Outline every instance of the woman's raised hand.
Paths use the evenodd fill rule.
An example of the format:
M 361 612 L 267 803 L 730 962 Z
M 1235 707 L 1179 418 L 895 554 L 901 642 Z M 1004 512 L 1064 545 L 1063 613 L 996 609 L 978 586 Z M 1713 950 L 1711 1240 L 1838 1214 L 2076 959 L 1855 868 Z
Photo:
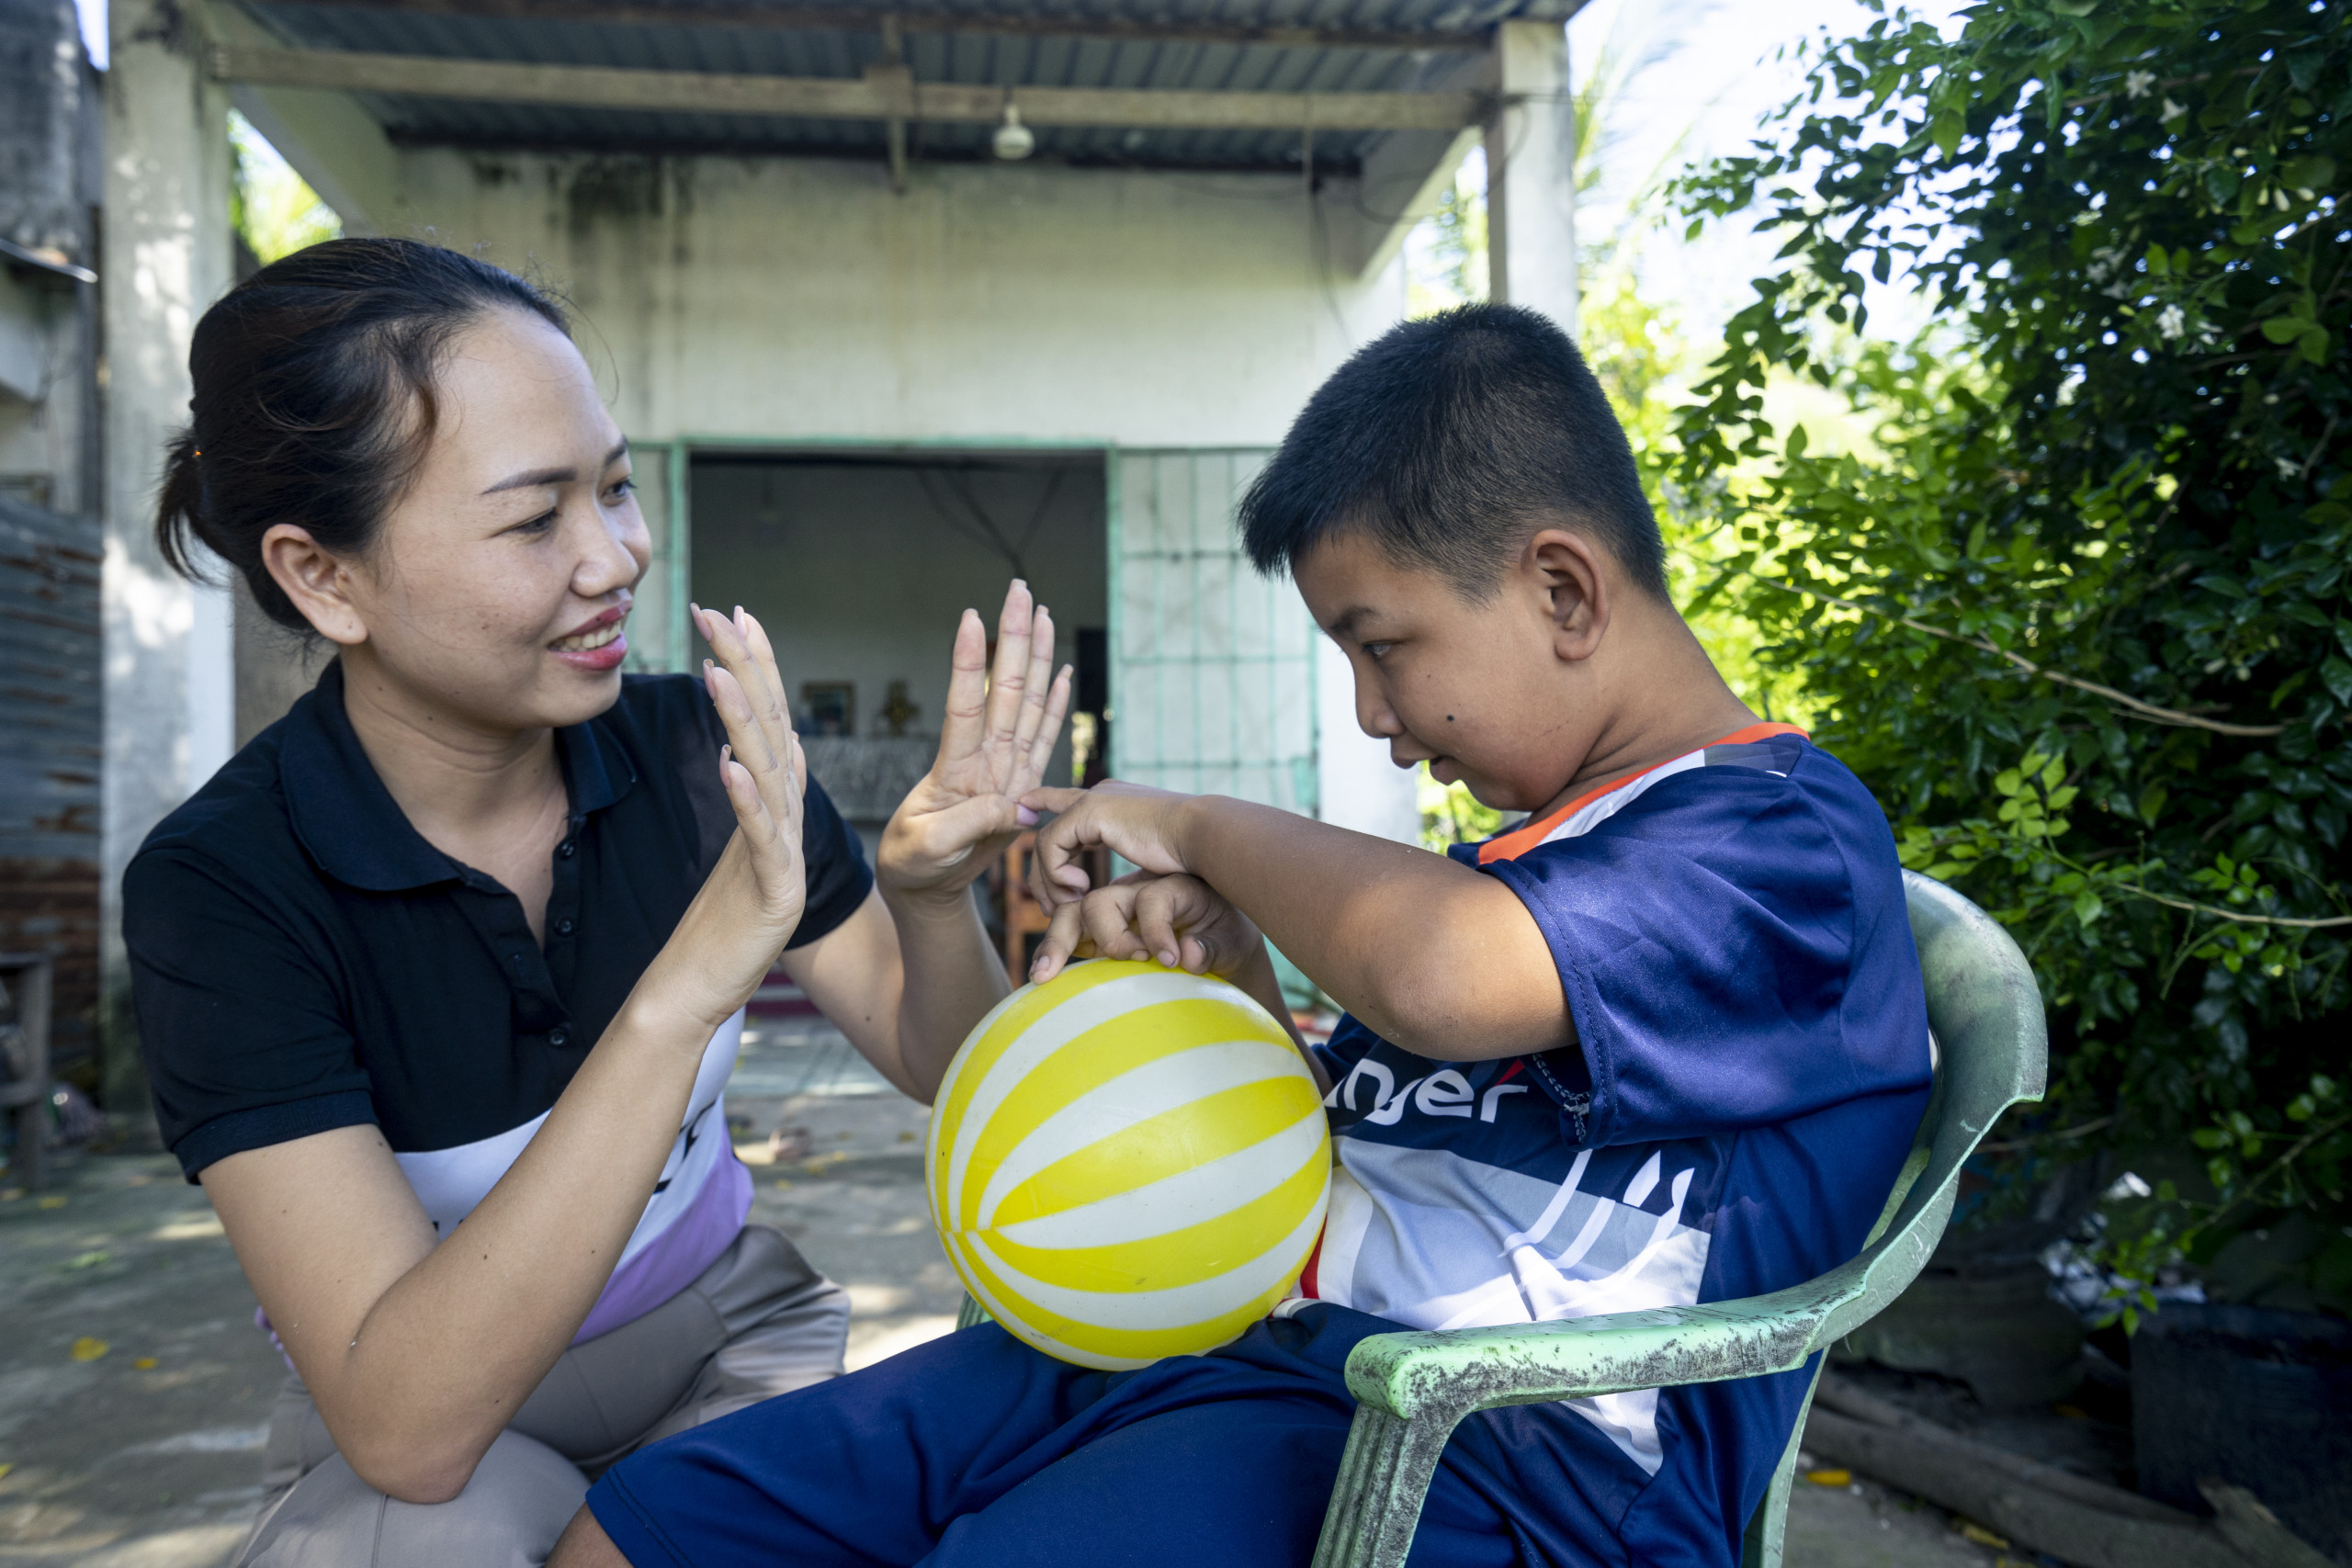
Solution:
M 1041 784 L 1069 705 L 1071 670 L 1053 671 L 1054 630 L 1049 611 L 1034 604 L 1026 583 L 1015 580 L 1004 598 L 993 671 L 988 671 L 984 626 L 976 611 L 965 611 L 955 641 L 947 705 L 935 764 L 896 811 L 882 838 L 878 872 L 886 890 L 902 894 L 961 894 L 1023 828 L 1034 825 L 1036 816 L 1017 805 L 1020 796 Z
M 791 722 L 772 646 L 757 620 L 739 606 L 731 617 L 691 605 L 691 615 L 716 658 L 705 661 L 705 683 L 729 739 L 717 763 L 739 827 L 673 937 L 673 949 L 684 942 L 695 994 L 689 1001 L 714 1027 L 751 998 L 797 928 L 805 904 L 806 884 L 802 840 L 806 761 Z

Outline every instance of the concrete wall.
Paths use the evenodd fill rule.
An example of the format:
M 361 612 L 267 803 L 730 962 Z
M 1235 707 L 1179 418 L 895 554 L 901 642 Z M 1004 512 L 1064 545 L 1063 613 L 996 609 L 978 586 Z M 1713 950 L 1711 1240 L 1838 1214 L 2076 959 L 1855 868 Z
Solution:
M 185 14 L 169 0 L 115 0 L 110 8 L 111 65 L 106 82 L 105 238 L 101 268 L 107 347 L 105 546 L 102 588 L 106 762 L 103 799 L 105 1096 L 111 1110 L 143 1110 L 146 1089 L 129 1016 L 127 976 L 119 932 L 120 874 L 147 831 L 229 759 L 235 730 L 232 599 L 226 589 L 193 585 L 168 570 L 153 539 L 153 510 L 166 438 L 187 421 L 187 350 L 197 319 L 231 282 L 227 98 L 200 73 Z
M 1272 444 L 1324 375 L 1403 313 L 1402 267 L 1392 263 L 1366 283 L 1327 265 L 1330 223 L 1313 220 L 1296 176 L 1087 171 L 1023 164 L 917 165 L 908 193 L 894 197 L 879 165 L 823 160 L 621 157 L 413 150 L 400 152 L 400 209 L 388 232 L 424 232 L 557 284 L 578 303 L 624 426 L 636 437 L 731 435 L 787 439 L 989 439 L 1175 446 Z M 1351 182 L 1323 190 L 1324 218 L 1353 210 Z
M 879 716 L 889 682 L 903 680 L 917 712 L 905 733 L 935 738 L 944 710 L 951 639 L 962 609 L 978 608 L 993 629 L 1015 554 L 1035 594 L 1055 611 L 1061 662 L 1074 662 L 1080 629 L 1106 626 L 1103 469 L 1097 459 L 1075 464 L 1011 466 L 965 471 L 894 466 L 703 461 L 695 468 L 693 490 L 693 591 L 697 602 L 721 606 L 741 603 L 760 615 L 776 646 L 779 664 L 797 707 L 806 682 L 850 682 L 854 688 L 858 736 L 888 734 Z M 967 493 L 1015 549 L 992 547 L 966 507 Z M 1069 782 L 1069 748 L 1065 736 L 1050 781 Z

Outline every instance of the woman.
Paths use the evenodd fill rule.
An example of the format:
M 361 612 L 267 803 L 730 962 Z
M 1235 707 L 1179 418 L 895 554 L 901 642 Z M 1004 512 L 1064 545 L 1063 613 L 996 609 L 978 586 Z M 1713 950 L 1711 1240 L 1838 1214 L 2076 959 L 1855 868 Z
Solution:
M 160 1122 L 191 1179 L 203 1183 L 293 1369 L 268 1438 L 269 1505 L 243 1563 L 538 1563 L 582 1498 L 585 1474 L 650 1438 L 841 1371 L 848 1304 L 776 1232 L 746 1224 L 751 1183 L 729 1145 L 721 1100 L 748 999 L 776 960 L 894 1085 L 927 1099 L 966 1029 L 1008 988 L 967 886 L 1023 818 L 1012 799 L 1038 782 L 1068 700 L 1068 670 L 1048 684 L 1053 627 L 1018 582 L 1007 596 L 992 687 L 983 692 L 984 628 L 965 614 L 939 761 L 885 833 L 878 881 L 799 756 L 768 640 L 752 617 L 694 611 L 715 656 L 704 677 L 622 678 L 626 620 L 650 553 L 623 441 L 548 296 L 483 262 L 412 241 L 353 239 L 315 246 L 262 270 L 208 311 L 192 344 L 193 424 L 172 453 L 157 526 L 167 558 L 188 571 L 199 542 L 240 572 L 274 621 L 334 643 L 338 655 L 311 693 L 153 832 L 125 876 L 125 931 Z

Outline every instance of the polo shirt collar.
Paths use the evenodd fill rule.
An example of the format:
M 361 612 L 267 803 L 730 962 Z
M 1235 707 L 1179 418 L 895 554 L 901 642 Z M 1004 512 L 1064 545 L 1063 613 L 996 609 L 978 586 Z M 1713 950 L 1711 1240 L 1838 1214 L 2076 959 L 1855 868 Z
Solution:
M 401 891 L 464 878 L 468 873 L 416 831 L 377 773 L 346 716 L 344 671 L 338 660 L 330 661 L 314 686 L 288 713 L 280 744 L 279 772 L 288 816 L 297 837 L 320 868 L 344 884 L 368 891 Z M 627 752 L 601 716 L 555 732 L 570 796 L 570 815 L 575 828 L 587 814 L 608 807 L 626 795 L 637 777 Z

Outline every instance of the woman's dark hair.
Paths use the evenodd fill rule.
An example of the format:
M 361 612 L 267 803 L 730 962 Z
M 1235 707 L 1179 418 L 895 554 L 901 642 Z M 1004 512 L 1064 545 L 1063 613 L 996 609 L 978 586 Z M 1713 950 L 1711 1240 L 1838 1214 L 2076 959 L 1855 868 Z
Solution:
M 262 563 L 262 538 L 277 524 L 296 524 L 328 551 L 356 557 L 367 553 L 386 512 L 413 477 L 436 423 L 434 373 L 452 336 L 487 312 L 501 308 L 524 310 L 569 333 L 562 308 L 551 294 L 496 266 L 460 253 L 409 239 L 329 240 L 261 268 L 212 306 L 196 327 L 190 355 L 192 423 L 170 444 L 155 528 L 164 558 L 185 577 L 198 578 L 190 541 L 199 541 L 243 576 L 263 613 L 288 629 L 311 629 Z

